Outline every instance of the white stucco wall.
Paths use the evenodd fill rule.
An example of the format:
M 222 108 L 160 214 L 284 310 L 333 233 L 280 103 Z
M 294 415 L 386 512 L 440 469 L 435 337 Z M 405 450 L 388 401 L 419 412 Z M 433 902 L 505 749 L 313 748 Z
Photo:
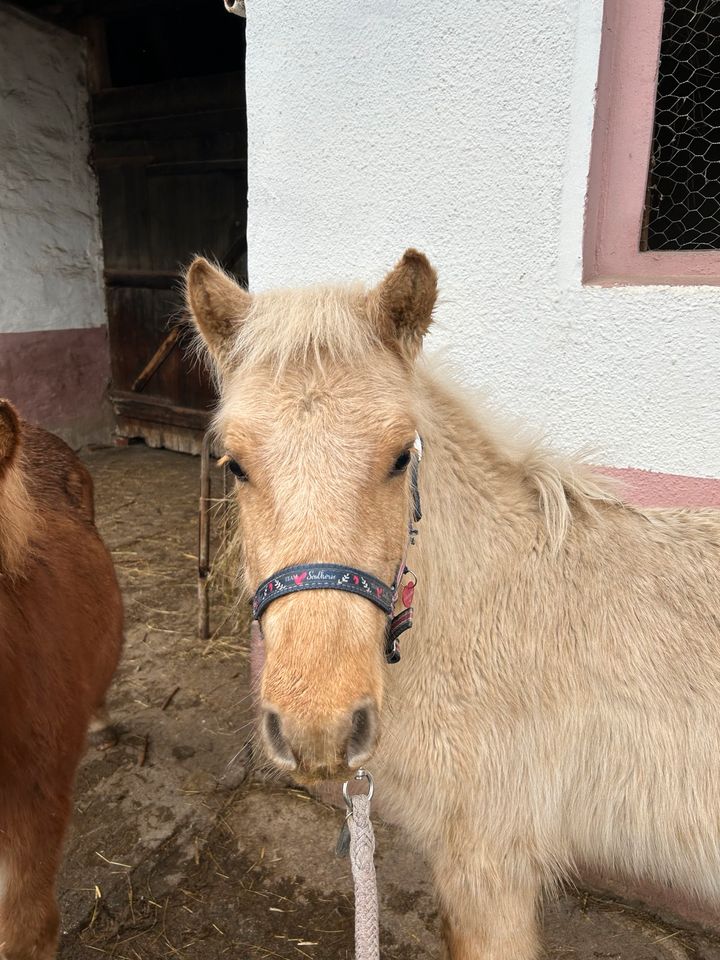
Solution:
M 582 230 L 602 8 L 601 0 L 458 0 L 430 3 L 407 0 L 319 0 L 311 4 L 279 0 L 272 4 L 248 3 L 247 85 L 249 120 L 249 272 L 253 288 L 345 278 L 378 278 L 410 244 L 426 251 L 439 271 L 442 294 L 432 346 L 446 346 L 465 381 L 483 387 L 493 402 L 542 427 L 566 451 L 592 443 L 603 463 L 720 478 L 720 289 L 682 287 L 586 288 L 581 283 Z
M 0 332 L 35 331 L 102 326 L 106 321 L 102 277 L 102 256 L 96 182 L 89 165 L 88 97 L 84 45 L 82 39 L 36 20 L 0 2 Z

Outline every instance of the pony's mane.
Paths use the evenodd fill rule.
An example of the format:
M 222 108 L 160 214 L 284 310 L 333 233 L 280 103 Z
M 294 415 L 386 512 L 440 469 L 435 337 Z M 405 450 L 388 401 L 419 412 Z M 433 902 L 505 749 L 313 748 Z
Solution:
M 556 549 L 564 542 L 574 518 L 574 507 L 589 516 L 597 513 L 597 504 L 621 504 L 621 486 L 618 481 L 597 471 L 587 460 L 589 453 L 581 452 L 574 455 L 563 455 L 549 448 L 542 437 L 536 437 L 529 441 L 524 450 L 515 453 L 515 461 L 527 480 L 536 491 L 551 546 Z
M 273 291 L 254 295 L 249 313 L 238 326 L 237 338 L 231 349 L 230 358 L 240 365 L 265 365 L 278 374 L 293 363 L 318 365 L 355 363 L 367 358 L 369 352 L 380 343 L 376 325 L 370 316 L 365 286 L 359 284 L 346 285 L 319 285 L 298 289 Z
M 622 499 L 623 487 L 621 482 L 602 473 L 588 461 L 597 451 L 586 449 L 570 455 L 559 453 L 548 444 L 545 436 L 522 421 L 496 409 L 479 392 L 460 385 L 457 378 L 448 373 L 445 358 L 435 358 L 426 368 L 435 382 L 443 385 L 465 409 L 481 429 L 499 463 L 510 465 L 537 494 L 539 509 L 545 525 L 551 547 L 556 550 L 563 543 L 574 520 L 574 511 L 580 511 L 586 515 L 594 515 L 601 503 L 627 506 Z
M 5 470 L 0 476 L 0 580 L 3 575 L 13 578 L 21 574 L 31 551 L 31 538 L 36 522 L 34 507 L 26 487 L 21 467 L 17 462 L 7 466 Z

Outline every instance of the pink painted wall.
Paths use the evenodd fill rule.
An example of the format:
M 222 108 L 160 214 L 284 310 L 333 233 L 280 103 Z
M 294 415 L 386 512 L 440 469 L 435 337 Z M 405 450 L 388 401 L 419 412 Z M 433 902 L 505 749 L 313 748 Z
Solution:
M 695 477 L 655 472 L 631 468 L 621 468 L 602 467 L 602 472 L 621 481 L 624 498 L 629 502 L 640 507 L 720 507 L 720 479 Z
M 109 376 L 109 356 L 106 327 L 97 328 L 0 333 L 0 397 L 9 398 L 24 418 L 44 426 L 60 434 L 73 445 L 99 440 L 107 441 L 111 435 L 112 416 L 106 393 Z

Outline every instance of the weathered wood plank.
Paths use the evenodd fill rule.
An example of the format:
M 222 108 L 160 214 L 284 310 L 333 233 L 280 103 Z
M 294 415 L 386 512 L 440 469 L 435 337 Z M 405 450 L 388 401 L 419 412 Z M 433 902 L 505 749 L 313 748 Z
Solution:
M 204 432 L 210 424 L 212 416 L 212 410 L 199 410 L 177 405 L 157 397 L 144 396 L 118 391 L 112 391 L 110 397 L 116 413 L 121 416 L 140 421 L 146 421 L 190 429 L 195 431 Z
M 246 125 L 245 107 L 165 115 L 107 123 L 92 123 L 92 138 L 98 142 L 121 140 L 145 140 L 149 142 L 190 136 L 201 136 L 222 131 L 241 133 L 245 131 Z
M 235 109 L 244 104 L 244 71 L 236 71 L 207 77 L 187 77 L 136 86 L 119 87 L 98 92 L 92 98 L 93 123 L 108 124 L 167 115 L 182 114 L 211 110 Z
M 195 161 L 174 161 L 150 164 L 146 167 L 148 175 L 157 176 L 199 175 L 211 173 L 244 174 L 247 169 L 247 159 L 218 159 Z
M 120 287 L 154 289 L 174 289 L 180 281 L 182 275 L 176 271 L 149 271 L 133 270 L 127 271 L 112 269 L 106 269 L 104 273 L 106 285 L 110 287 Z

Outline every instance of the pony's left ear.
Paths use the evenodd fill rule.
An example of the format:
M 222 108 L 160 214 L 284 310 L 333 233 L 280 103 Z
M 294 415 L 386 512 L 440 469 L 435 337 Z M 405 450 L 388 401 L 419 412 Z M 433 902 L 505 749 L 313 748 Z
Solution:
M 419 351 L 424 337 L 432 321 L 432 315 L 437 297 L 437 274 L 424 254 L 414 249 L 407 249 L 401 259 L 379 285 L 371 291 L 370 295 L 380 322 L 384 328 L 383 334 L 397 345 L 403 353 L 413 358 Z
M 248 315 L 252 302 L 252 296 L 226 273 L 199 256 L 193 261 L 186 275 L 186 304 L 197 329 L 217 366 L 222 369 L 226 365 L 240 325 Z

